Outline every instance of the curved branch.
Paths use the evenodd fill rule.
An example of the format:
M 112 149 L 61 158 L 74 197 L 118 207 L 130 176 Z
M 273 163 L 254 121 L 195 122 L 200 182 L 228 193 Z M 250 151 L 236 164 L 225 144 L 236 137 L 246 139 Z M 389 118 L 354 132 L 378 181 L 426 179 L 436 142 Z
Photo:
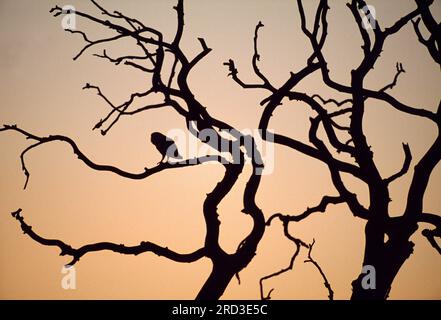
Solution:
M 283 221 L 284 235 L 291 241 L 295 244 L 296 248 L 288 266 L 278 271 L 268 275 L 261 278 L 259 282 L 260 286 L 260 294 L 262 300 L 271 300 L 271 294 L 275 289 L 271 289 L 265 297 L 264 292 L 263 282 L 269 279 L 280 275 L 289 271 L 293 269 L 294 263 L 296 259 L 300 252 L 301 247 L 308 248 L 308 245 L 300 239 L 293 237 L 289 232 L 288 228 L 289 222 L 287 221 Z
M 432 173 L 441 160 L 441 135 L 439 134 L 441 131 L 441 102 L 438 108 L 438 135 L 431 146 L 415 166 L 410 186 L 408 191 L 406 207 L 404 215 L 410 217 L 414 218 L 423 211 L 423 205 L 424 195 Z
M 419 10 L 421 14 L 421 18 L 430 35 L 429 39 L 425 40 L 421 34 L 418 26 L 420 19 L 419 17 L 415 22 L 413 21 L 414 28 L 417 35 L 418 39 L 428 50 L 433 59 L 436 63 L 441 64 L 441 23 L 437 22 L 434 17 L 429 7 L 433 4 L 433 0 L 416 0 L 417 5 Z
M 441 216 L 431 213 L 423 213 L 419 215 L 418 216 L 418 222 L 429 223 L 436 227 L 437 228 L 441 229 Z
M 412 155 L 408 144 L 403 144 L 403 148 L 405 156 L 404 162 L 402 167 L 400 171 L 387 178 L 384 180 L 386 184 L 389 184 L 395 180 L 406 174 L 409 170 L 412 159 Z
M 396 71 L 397 71 L 392 82 L 381 89 L 380 88 L 379 92 L 383 92 L 390 89 L 390 90 L 394 88 L 396 85 L 399 77 L 401 73 L 405 73 L 406 72 L 403 67 L 402 64 L 397 62 L 396 67 Z
M 74 56 L 73 60 L 77 60 L 85 51 L 93 46 L 104 43 L 109 42 L 115 41 L 127 36 L 127 35 L 120 34 L 115 36 L 103 39 L 101 39 L 93 41 L 89 41 L 89 43 L 80 50 L 76 56 Z
M 79 148 L 75 142 L 68 137 L 60 135 L 52 135 L 45 137 L 40 137 L 32 134 L 14 125 L 12 126 L 6 125 L 2 128 L 0 128 L 0 132 L 5 131 L 14 131 L 23 135 L 28 139 L 37 141 L 37 143 L 27 148 L 22 154 L 22 160 L 25 153 L 36 146 L 51 142 L 64 142 L 70 145 L 74 152 L 81 161 L 94 170 L 111 172 L 123 177 L 135 180 L 140 180 L 167 169 L 176 168 L 180 168 L 197 165 L 209 161 L 218 161 L 218 157 L 204 156 L 198 158 L 186 159 L 176 163 L 162 162 L 154 167 L 148 168 L 144 168 L 144 171 L 139 173 L 133 173 L 125 171 L 117 167 L 110 165 L 104 165 L 98 164 L 89 159 Z M 24 165 L 24 161 L 22 161 L 23 169 L 28 181 L 29 177 L 29 173 Z M 224 158 L 222 161 L 226 161 Z
M 416 20 L 412 20 L 412 23 L 419 42 L 425 46 L 434 60 L 436 62 L 440 64 L 441 64 L 441 59 L 440 52 L 437 47 L 436 44 L 436 38 L 433 33 L 428 39 L 425 39 L 420 30 L 419 25 L 421 18 L 417 18 Z
M 359 31 L 362 37 L 363 43 L 362 48 L 364 52 L 365 55 L 369 55 L 369 54 L 371 50 L 371 40 L 368 32 L 366 27 L 364 26 L 362 17 L 359 10 L 359 6 L 356 1 L 352 1 L 351 3 L 346 3 L 347 6 L 350 10 L 354 18 L 357 25 Z
M 384 35 L 387 37 L 392 35 L 400 31 L 407 23 L 420 14 L 420 10 L 418 8 L 410 12 L 395 22 L 392 26 L 388 27 L 386 27 L 384 31 Z
M 263 82 L 260 84 L 249 84 L 244 82 L 237 76 L 238 72 L 232 59 L 229 59 L 229 61 L 223 64 L 229 67 L 229 72 L 228 76 L 232 76 L 233 80 L 240 85 L 243 89 L 266 89 L 272 92 L 276 91 L 267 78 L 263 74 L 260 70 L 257 63 L 260 61 L 260 56 L 258 52 L 258 33 L 260 28 L 265 27 L 260 20 L 259 23 L 256 25 L 254 37 L 254 53 L 252 59 L 252 64 L 254 72 Z
M 435 237 L 437 237 L 441 238 L 441 229 L 436 229 L 432 230 L 428 229 L 426 229 L 422 231 L 422 235 L 425 236 L 433 248 L 441 255 L 441 246 L 436 242 Z
M 155 104 L 148 105 L 139 108 L 132 111 L 126 111 L 130 106 L 133 102 L 136 97 L 145 97 L 153 92 L 152 88 L 146 92 L 142 93 L 136 93 L 132 94 L 129 100 L 125 102 L 118 106 L 116 106 L 104 95 L 99 87 L 91 84 L 87 83 L 83 89 L 96 89 L 98 94 L 102 99 L 106 101 L 108 105 L 113 109 L 105 118 L 100 120 L 95 126 L 94 129 L 100 128 L 111 116 L 115 111 L 120 115 L 133 115 L 147 110 L 156 109 L 167 106 L 171 106 L 175 109 L 180 113 L 182 112 L 186 113 L 184 109 L 178 110 L 178 109 L 176 104 L 172 104 L 170 99 L 166 102 Z M 110 128 L 106 129 L 109 130 Z
M 415 32 L 420 43 L 427 47 L 428 47 L 430 43 L 429 40 L 425 39 L 421 32 L 419 25 L 420 21 L 421 23 L 421 18 L 419 17 L 416 19 L 411 21 L 413 25 L 414 29 Z
M 286 136 L 279 134 L 274 134 L 274 143 L 278 144 L 283 145 L 292 149 L 300 152 L 308 156 L 321 161 L 326 164 L 333 166 L 340 171 L 349 173 L 360 179 L 363 179 L 358 167 L 350 163 L 347 163 L 336 159 L 329 153 L 322 152 L 316 148 L 302 142 Z
M 222 64 L 228 66 L 229 70 L 229 72 L 228 76 L 231 76 L 234 81 L 239 84 L 242 88 L 247 89 L 267 89 L 264 84 L 251 84 L 243 82 L 238 76 L 238 70 L 236 69 L 234 61 L 230 58 L 228 62 L 225 62 Z
M 309 208 L 309 207 L 301 214 L 296 216 L 290 215 L 284 215 L 280 213 L 277 213 L 271 216 L 266 223 L 267 226 L 271 225 L 272 219 L 278 218 L 284 222 L 299 222 L 307 218 L 313 213 L 320 212 L 324 213 L 326 210 L 328 205 L 333 204 L 338 204 L 346 202 L 341 196 L 324 196 L 321 201 L 317 206 Z
M 271 278 L 276 277 L 293 269 L 294 263 L 300 251 L 300 247 L 301 246 L 296 243 L 296 248 L 294 253 L 290 260 L 289 265 L 286 267 L 278 271 L 263 277 L 259 280 L 261 301 L 262 300 L 270 300 L 271 298 L 271 294 L 274 290 L 274 288 L 270 289 L 266 296 L 264 293 L 264 289 L 263 282 Z
M 350 127 L 348 126 L 341 125 L 332 118 L 347 114 L 351 114 L 352 112 L 352 107 L 348 107 L 350 108 L 341 109 L 339 110 L 328 114 L 328 116 L 331 122 L 331 125 L 336 128 L 343 131 L 348 131 L 346 132 L 350 133 Z M 348 143 L 343 144 L 346 145 L 348 145 Z M 352 115 L 349 115 L 349 119 L 351 116 Z
M 65 31 L 73 34 L 80 34 L 83 38 L 84 41 L 90 44 L 94 41 L 91 41 L 84 32 L 79 30 L 65 29 Z
M 257 64 L 258 61 L 260 61 L 260 55 L 258 52 L 258 37 L 259 29 L 265 26 L 264 25 L 260 20 L 259 23 L 256 25 L 254 39 L 254 54 L 252 60 L 253 69 L 255 73 L 263 82 L 263 86 L 269 90 L 272 91 L 276 90 L 274 88 L 269 81 L 263 74 L 260 70 Z
M 113 58 L 108 55 L 106 50 L 104 48 L 102 56 L 101 54 L 94 54 L 94 56 L 105 59 L 112 63 L 116 65 L 118 65 L 125 60 L 146 60 L 150 58 L 151 57 L 153 57 L 157 54 L 151 54 L 140 56 L 129 55 L 123 56 L 117 58 Z M 148 69 L 144 67 L 144 71 L 148 72 L 152 72 L 155 70 L 153 69 Z M 125 61 L 125 65 L 130 65 L 129 61 Z
M 342 84 L 335 81 L 330 78 L 330 70 L 328 69 L 328 65 L 322 52 L 322 45 L 318 43 L 316 38 L 307 29 L 305 15 L 301 0 L 297 0 L 299 7 L 302 31 L 309 39 L 314 50 L 314 55 L 318 60 L 318 64 L 321 71 L 323 80 L 327 86 L 340 92 L 352 94 L 354 88 Z M 399 101 L 387 93 L 362 88 L 362 95 L 368 98 L 372 98 L 386 102 L 399 111 L 413 115 L 427 118 L 437 123 L 437 117 L 435 113 L 423 108 L 417 108 L 409 106 Z M 414 10 L 403 18 L 398 21 L 391 27 L 382 32 L 377 23 L 377 27 L 375 30 L 377 37 L 381 39 L 383 43 L 386 38 L 392 34 L 397 32 L 409 21 L 418 14 L 418 10 Z M 378 42 L 377 49 L 381 49 L 380 42 Z M 326 22 L 326 16 L 323 12 L 323 18 Z M 361 3 L 366 3 L 363 1 L 357 1 Z
M 198 38 L 199 43 L 200 42 L 202 49 L 202 50 L 199 54 L 195 56 L 193 60 L 192 59 L 189 65 L 189 69 L 193 68 L 196 64 L 200 61 L 212 51 L 212 49 L 208 47 L 204 39 L 202 38 Z
M 352 99 L 347 99 L 340 101 L 338 101 L 334 99 L 325 99 L 320 96 L 321 95 L 315 94 L 310 97 L 313 98 L 317 98 L 324 104 L 334 103 L 337 107 L 339 107 L 347 103 L 352 103 Z
M 301 101 L 307 104 L 313 110 L 318 114 L 319 121 L 323 122 L 323 126 L 326 132 L 328 139 L 332 146 L 336 149 L 337 153 L 343 152 L 347 153 L 352 156 L 354 156 L 355 148 L 351 146 L 345 144 L 340 141 L 335 133 L 334 128 L 336 123 L 332 120 L 332 116 L 330 116 L 325 108 L 324 108 L 316 101 L 311 97 L 304 93 L 290 91 L 287 96 L 291 100 L 296 100 Z M 347 113 L 352 109 L 346 109 L 343 111 L 339 111 L 333 114 L 333 116 L 338 116 L 342 112 Z
M 397 100 L 397 99 L 385 92 L 378 91 L 366 89 L 363 89 L 363 95 L 368 96 L 366 97 L 372 98 L 386 102 L 394 108 L 404 113 L 429 119 L 435 122 L 437 121 L 436 113 L 422 108 L 418 108 L 409 106 Z
M 127 23 L 135 30 L 137 30 L 141 28 L 146 28 L 146 26 L 138 20 L 133 18 L 130 18 L 121 13 L 122 12 L 115 11 L 111 13 L 102 6 L 98 4 L 95 0 L 91 0 L 92 3 L 100 10 L 103 15 L 106 15 L 113 18 L 122 19 L 126 20 Z M 138 25 L 136 27 L 135 23 L 136 24 Z
M 187 263 L 197 261 L 205 256 L 205 249 L 203 248 L 197 250 L 191 253 L 185 254 L 178 253 L 169 249 L 166 247 L 162 247 L 154 243 L 142 241 L 139 245 L 133 246 L 127 246 L 123 244 L 118 244 L 107 242 L 102 242 L 84 245 L 78 248 L 74 248 L 62 241 L 57 239 L 48 239 L 41 236 L 32 230 L 32 226 L 28 225 L 21 214 L 23 209 L 19 209 L 11 214 L 20 224 L 22 231 L 32 239 L 42 245 L 49 246 L 57 246 L 61 251 L 60 255 L 63 256 L 67 255 L 72 257 L 74 259 L 66 265 L 71 266 L 78 262 L 84 255 L 91 252 L 104 251 L 111 251 L 122 254 L 133 255 L 138 255 L 146 252 L 150 252 L 176 262 Z
M 441 216 L 429 213 L 423 213 L 419 215 L 418 216 L 418 222 L 428 223 L 433 225 L 436 229 L 425 229 L 422 231 L 422 235 L 425 236 L 434 249 L 441 255 L 441 246 L 436 242 L 435 237 L 441 238 Z
M 98 94 L 112 109 L 107 115 L 106 117 L 97 122 L 93 129 L 93 130 L 101 128 L 110 118 L 116 112 L 118 113 L 116 117 L 106 129 L 102 129 L 101 132 L 102 135 L 106 135 L 107 133 L 131 105 L 134 102 L 135 98 L 145 97 L 153 93 L 153 89 L 150 89 L 144 92 L 138 93 L 140 92 L 132 93 L 129 99 L 123 103 L 118 106 L 116 106 L 104 95 L 99 87 L 86 83 L 82 90 L 89 89 L 96 89 Z
M 21 153 L 20 157 L 22 168 L 22 170 L 26 178 L 25 183 L 23 189 L 26 189 L 29 181 L 30 175 L 29 171 L 27 169 L 24 158 L 27 152 L 28 152 L 34 148 L 42 144 L 42 142 L 38 142 L 28 147 Z
M 345 201 L 348 205 L 354 215 L 363 219 L 368 219 L 369 212 L 358 200 L 356 195 L 348 190 L 343 181 L 340 172 L 339 168 L 332 163 L 328 163 L 328 167 L 331 174 L 331 178 L 334 185 L 338 191 L 340 195 Z M 322 152 L 329 156 L 330 154 L 325 145 L 317 136 L 317 132 L 320 119 L 319 117 L 311 119 L 311 125 L 309 133 L 309 138 L 312 143 Z M 365 177 L 360 179 L 367 179 Z

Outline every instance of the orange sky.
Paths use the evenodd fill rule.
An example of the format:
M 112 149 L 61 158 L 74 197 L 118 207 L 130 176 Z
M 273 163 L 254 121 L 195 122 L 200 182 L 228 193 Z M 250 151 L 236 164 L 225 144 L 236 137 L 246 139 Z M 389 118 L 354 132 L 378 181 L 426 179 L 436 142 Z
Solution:
M 203 200 L 223 175 L 221 165 L 209 165 L 163 172 L 142 181 L 125 180 L 110 173 L 94 172 L 76 159 L 68 146 L 58 143 L 45 145 L 28 153 L 27 164 L 31 177 L 27 190 L 23 191 L 24 178 L 18 154 L 28 145 L 23 137 L 10 133 L 1 133 L 0 141 L 0 298 L 48 299 L 97 298 L 133 299 L 194 298 L 211 270 L 207 258 L 191 264 L 178 264 L 148 253 L 135 257 L 106 252 L 89 254 L 77 265 L 77 290 L 61 289 L 61 268 L 69 259 L 59 256 L 59 249 L 39 245 L 23 235 L 9 213 L 21 207 L 28 223 L 42 236 L 62 239 L 75 246 L 100 241 L 134 244 L 146 239 L 182 252 L 202 247 L 204 239 Z M 116 165 L 129 171 L 139 171 L 156 163 L 160 156 L 149 141 L 150 133 L 184 127 L 184 121 L 170 109 L 158 110 L 123 119 L 104 137 L 90 128 L 106 113 L 107 107 L 95 93 L 80 90 L 86 82 L 98 85 L 115 101 L 124 101 L 131 92 L 145 89 L 149 83 L 144 74 L 124 66 L 115 66 L 91 55 L 102 51 L 95 48 L 75 62 L 71 59 L 82 46 L 81 36 L 64 33 L 58 20 L 47 12 L 58 2 L 52 1 L 1 0 L 0 5 L 0 97 L 0 123 L 15 124 L 39 135 L 62 134 L 73 138 L 84 152 L 97 162 Z M 261 69 L 277 85 L 286 80 L 290 72 L 301 69 L 310 53 L 309 43 L 300 30 L 300 22 L 295 1 L 186 0 L 186 22 L 183 43 L 187 54 L 195 54 L 200 47 L 196 37 L 203 37 L 213 50 L 195 69 L 189 80 L 196 97 L 207 107 L 209 112 L 239 128 L 256 128 L 262 109 L 258 104 L 267 93 L 259 91 L 245 91 L 229 78 L 223 62 L 234 57 L 242 79 L 254 79 L 251 66 L 254 27 L 260 19 L 265 25 L 260 34 Z M 320 262 L 332 285 L 337 299 L 350 298 L 351 282 L 361 270 L 364 242 L 364 222 L 352 216 L 346 206 L 338 205 L 299 224 L 291 226 L 291 232 L 309 243 L 315 238 L 314 257 Z M 324 194 L 335 194 L 326 166 L 296 152 L 275 146 L 274 173 L 263 178 L 257 199 L 267 218 L 275 212 L 300 213 L 307 207 L 318 203 Z M 406 72 L 390 94 L 405 102 L 435 110 L 439 102 L 440 72 L 425 49 L 418 42 L 410 25 L 388 42 L 375 70 L 368 78 L 367 86 L 378 89 L 393 79 L 396 61 L 402 62 Z M 367 103 L 365 130 L 382 174 L 389 175 L 402 166 L 402 142 L 409 143 L 416 162 L 433 141 L 437 129 L 427 121 L 406 116 L 377 101 Z M 440 257 L 419 232 L 414 235 L 415 252 L 396 278 L 390 295 L 392 299 L 441 299 Z M 241 274 L 242 285 L 233 279 L 222 298 L 228 299 L 259 299 L 258 279 L 287 265 L 294 248 L 283 236 L 280 223 L 276 223 L 266 231 L 255 258 Z M 329 34 L 324 52 L 335 80 L 347 83 L 351 70 L 361 59 L 361 40 L 345 1 L 330 1 Z M 311 264 L 303 264 L 304 255 L 297 260 L 295 270 L 265 283 L 267 289 L 274 288 L 273 299 L 325 299 L 327 295 L 320 276 Z M 219 208 L 221 223 L 221 243 L 227 251 L 233 251 L 252 226 L 250 218 L 241 213 L 243 189 L 251 167 L 247 167 L 239 182 Z M 110 0 L 105 2 L 107 8 L 121 11 L 161 30 L 167 38 L 172 37 L 176 24 L 173 0 L 123 1 Z M 304 105 L 288 102 L 275 113 L 269 128 L 293 137 L 307 139 L 310 113 Z M 371 1 L 383 26 L 389 24 L 415 7 L 414 1 Z M 426 195 L 424 207 L 427 212 L 441 213 L 441 166 L 434 170 Z M 410 180 L 407 176 L 391 186 L 391 212 L 400 214 Z M 323 87 L 317 74 L 303 81 L 299 90 L 335 97 L 334 93 Z M 77 28 L 88 31 L 92 39 L 107 32 L 77 19 Z M 348 178 L 347 182 L 366 201 L 366 189 Z M 86 1 L 70 1 L 77 9 L 94 10 Z M 441 14 L 441 2 L 436 2 L 433 9 L 439 20 Z M 313 1 L 305 1 L 307 13 L 313 14 Z

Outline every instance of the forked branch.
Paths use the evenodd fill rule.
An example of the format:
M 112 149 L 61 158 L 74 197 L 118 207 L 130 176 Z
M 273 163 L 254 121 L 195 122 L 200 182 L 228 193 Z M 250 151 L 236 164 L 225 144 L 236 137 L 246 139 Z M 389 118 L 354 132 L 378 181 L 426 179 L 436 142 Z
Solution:
M 315 243 L 315 239 L 313 239 L 313 241 L 309 246 L 308 255 L 308 259 L 303 262 L 308 263 L 312 263 L 316 268 L 318 270 L 324 281 L 324 285 L 328 291 L 328 296 L 329 300 L 333 300 L 334 298 L 334 292 L 323 270 L 316 260 L 315 261 L 312 257 L 312 250 Z
M 238 76 L 238 71 L 233 60 L 229 58 L 229 61 L 223 64 L 229 67 L 229 72 L 228 76 L 231 76 L 235 82 L 239 84 L 242 88 L 247 89 L 265 89 L 275 93 L 275 88 L 271 84 L 268 79 L 260 70 L 258 63 L 260 60 L 260 55 L 258 51 L 258 36 L 260 28 L 265 27 L 260 20 L 259 23 L 256 25 L 254 37 L 254 53 L 252 59 L 252 64 L 254 72 L 263 82 L 259 84 L 251 84 L 243 82 Z
M 36 141 L 36 143 L 25 149 L 21 154 L 22 166 L 23 171 L 26 177 L 26 181 L 25 188 L 27 185 L 30 174 L 26 167 L 24 160 L 24 157 L 27 152 L 38 146 L 51 142 L 63 142 L 70 145 L 77 157 L 90 168 L 99 171 L 104 171 L 111 172 L 123 177 L 135 180 L 144 179 L 154 174 L 167 169 L 188 167 L 197 165 L 209 161 L 217 161 L 219 160 L 209 156 L 204 156 L 196 158 L 188 159 L 178 162 L 173 163 L 167 162 L 162 162 L 155 166 L 150 168 L 144 168 L 144 171 L 137 173 L 128 172 L 114 166 L 98 164 L 93 161 L 83 153 L 72 139 L 68 137 L 60 135 L 52 135 L 44 137 L 40 137 L 32 134 L 14 125 L 5 125 L 0 131 L 12 131 L 20 133 L 28 139 Z
M 269 290 L 269 291 L 265 296 L 263 282 L 271 278 L 276 277 L 289 271 L 292 270 L 296 259 L 300 253 L 301 247 L 308 248 L 308 246 L 305 242 L 300 239 L 294 237 L 290 234 L 288 229 L 289 223 L 288 221 L 283 221 L 283 226 L 284 234 L 286 238 L 293 242 L 296 248 L 293 255 L 290 260 L 288 266 L 280 270 L 268 275 L 261 278 L 259 282 L 260 286 L 260 294 L 262 300 L 271 300 L 271 293 L 275 290 L 273 289 Z
M 314 213 L 320 212 L 324 213 L 330 204 L 337 204 L 344 203 L 345 199 L 340 196 L 324 196 L 321 201 L 317 206 L 312 207 L 308 207 L 302 214 L 298 215 L 284 215 L 280 213 L 276 213 L 269 218 L 266 224 L 269 226 L 275 218 L 279 218 L 283 222 L 299 222 L 305 219 Z
M 435 238 L 437 238 L 436 237 L 441 239 L 441 216 L 435 214 L 429 213 L 421 213 L 418 218 L 418 222 L 422 222 L 431 224 L 436 228 L 432 229 L 425 229 L 422 231 L 422 235 L 425 236 L 433 248 L 441 255 L 441 247 L 437 242 Z

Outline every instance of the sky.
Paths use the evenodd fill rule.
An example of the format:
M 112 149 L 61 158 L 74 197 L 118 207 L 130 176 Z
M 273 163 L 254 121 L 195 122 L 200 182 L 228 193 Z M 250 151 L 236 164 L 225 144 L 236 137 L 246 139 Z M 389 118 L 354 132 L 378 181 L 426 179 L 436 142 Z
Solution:
M 19 156 L 30 142 L 15 133 L 1 133 L 0 141 L 0 299 L 193 299 L 212 270 L 208 258 L 189 264 L 181 264 L 147 253 L 135 257 L 106 252 L 87 254 L 76 266 L 76 290 L 64 290 L 61 285 L 63 266 L 69 258 L 60 256 L 57 248 L 41 246 L 24 235 L 10 213 L 22 207 L 25 220 L 42 236 L 61 239 L 75 246 L 104 240 L 131 245 L 148 240 L 186 253 L 203 246 L 205 227 L 201 208 L 205 197 L 222 177 L 223 171 L 220 165 L 207 165 L 163 172 L 140 181 L 127 180 L 110 173 L 92 171 L 76 158 L 69 147 L 61 143 L 47 144 L 30 152 L 26 159 L 31 176 L 26 191 Z M 76 61 L 71 60 L 83 46 L 81 36 L 64 33 L 59 20 L 48 13 L 53 6 L 69 4 L 82 11 L 97 12 L 87 1 L 58 2 L 46 0 L 0 0 L 0 98 L 0 124 L 15 124 L 38 135 L 62 134 L 73 138 L 84 153 L 96 162 L 118 166 L 128 171 L 140 171 L 157 163 L 161 157 L 149 141 L 151 133 L 186 127 L 181 118 L 169 108 L 124 118 L 104 137 L 91 128 L 109 109 L 95 93 L 80 89 L 87 83 L 99 85 L 113 101 L 122 102 L 133 92 L 147 89 L 150 79 L 140 72 L 123 65 L 115 66 L 91 54 L 102 53 L 103 47 L 93 48 Z M 251 64 L 254 29 L 259 20 L 265 25 L 259 34 L 260 68 L 274 84 L 280 85 L 294 72 L 302 68 L 311 52 L 308 41 L 301 32 L 296 1 L 186 0 L 185 5 L 185 29 L 182 44 L 187 55 L 196 55 L 201 48 L 197 38 L 202 37 L 213 50 L 193 71 L 189 79 L 190 88 L 211 114 L 241 129 L 255 129 L 263 108 L 258 104 L 268 94 L 264 91 L 244 90 L 231 80 L 223 63 L 233 57 L 242 79 L 256 81 Z M 316 239 L 313 255 L 325 272 L 338 299 L 348 299 L 351 294 L 351 282 L 361 271 L 364 243 L 364 221 L 354 217 L 345 205 L 338 205 L 290 227 L 291 233 L 309 243 Z M 297 214 L 318 203 L 323 195 L 335 193 L 326 166 L 287 148 L 275 146 L 274 172 L 264 177 L 256 198 L 266 217 L 277 212 Z M 393 79 L 396 62 L 401 62 L 406 71 L 390 94 L 406 103 L 435 111 L 439 101 L 441 74 L 425 48 L 419 42 L 410 24 L 388 41 L 375 69 L 366 80 L 368 88 L 381 88 Z M 367 103 L 364 128 L 380 172 L 386 176 L 396 172 L 403 162 L 402 142 L 409 143 L 416 163 L 435 138 L 437 128 L 425 120 L 407 116 L 378 101 Z M 390 299 L 441 299 L 441 259 L 419 231 L 412 237 L 416 250 L 397 276 L 390 294 Z M 330 0 L 329 33 L 324 51 L 333 80 L 348 84 L 350 72 L 362 59 L 361 40 L 345 1 Z M 295 248 L 283 235 L 280 222 L 267 229 L 254 259 L 241 274 L 241 285 L 233 278 L 222 299 L 259 299 L 259 278 L 286 266 Z M 327 293 L 320 276 L 311 264 L 305 264 L 305 249 L 291 272 L 265 282 L 266 291 L 274 287 L 273 299 L 327 299 Z M 251 171 L 248 165 L 235 187 L 219 207 L 221 226 L 220 242 L 226 251 L 233 252 L 252 226 L 250 218 L 241 213 L 243 189 Z M 106 8 L 120 11 L 162 31 L 167 39 L 172 39 L 176 27 L 175 0 L 123 1 L 105 1 Z M 275 112 L 269 126 L 275 131 L 307 141 L 310 112 L 303 104 L 287 102 Z M 371 1 L 381 25 L 389 25 L 415 7 L 414 0 Z M 433 173 L 425 196 L 424 211 L 441 213 L 441 168 L 438 164 Z M 396 215 L 403 211 L 410 178 L 406 176 L 391 186 L 391 214 Z M 344 97 L 324 87 L 317 73 L 300 84 L 299 90 L 336 98 Z M 77 27 L 88 32 L 91 39 L 107 35 L 108 31 L 77 19 Z M 367 188 L 349 177 L 344 179 L 366 204 Z M 315 1 L 305 1 L 306 14 L 313 18 Z M 113 53 L 124 52 L 130 44 L 122 43 L 112 46 Z M 441 2 L 434 2 L 433 11 L 439 20 L 441 16 Z

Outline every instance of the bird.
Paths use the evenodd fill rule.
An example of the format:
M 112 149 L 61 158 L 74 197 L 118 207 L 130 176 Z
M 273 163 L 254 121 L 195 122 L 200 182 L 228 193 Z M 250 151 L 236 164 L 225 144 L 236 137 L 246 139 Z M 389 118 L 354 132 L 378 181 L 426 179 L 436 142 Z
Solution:
M 182 159 L 182 156 L 180 155 L 176 145 L 174 141 L 166 136 L 159 132 L 153 132 L 151 135 L 151 140 L 152 144 L 156 147 L 159 152 L 161 153 L 162 157 L 158 164 L 162 163 L 163 161 L 166 157 L 170 158 L 171 157 L 175 159 Z

